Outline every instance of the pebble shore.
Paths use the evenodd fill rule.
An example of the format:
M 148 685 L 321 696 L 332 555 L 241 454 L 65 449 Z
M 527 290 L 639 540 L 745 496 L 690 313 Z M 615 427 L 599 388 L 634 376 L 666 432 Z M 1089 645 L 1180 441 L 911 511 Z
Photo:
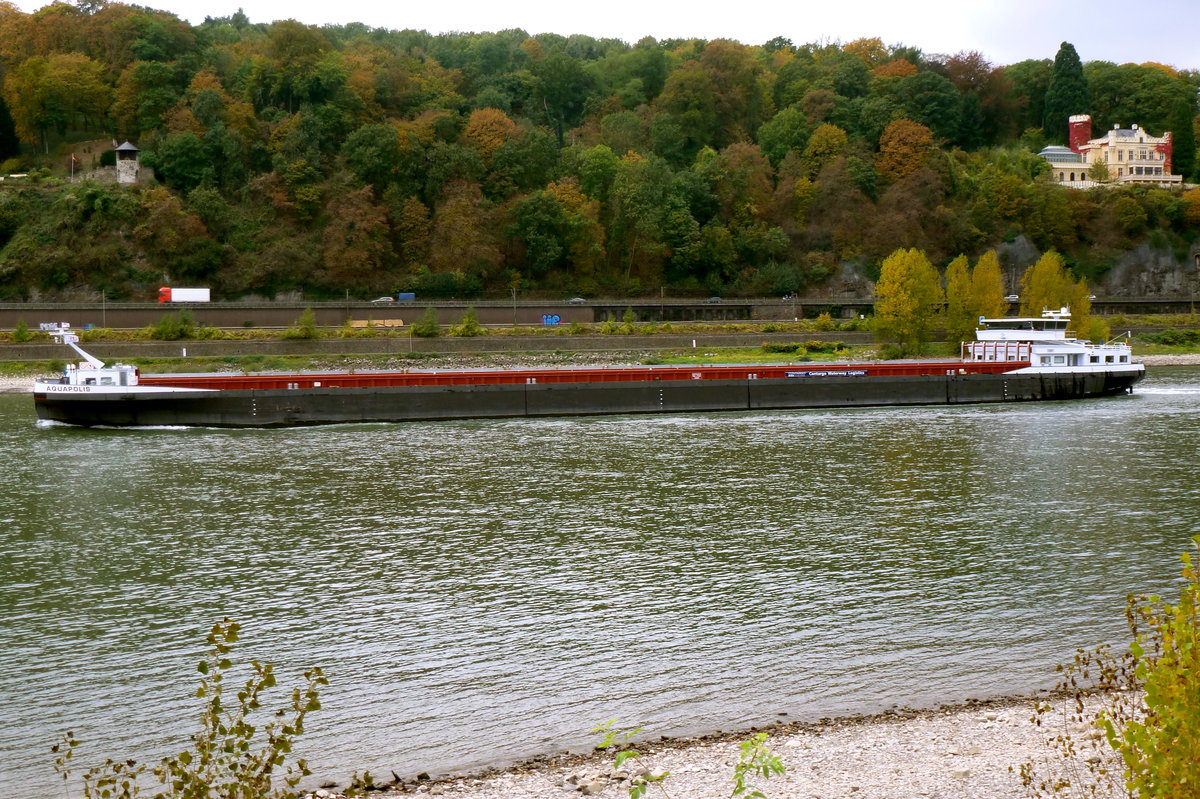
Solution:
M 768 748 L 782 759 L 786 772 L 766 780 L 751 780 L 770 799 L 914 799 L 921 797 L 964 799 L 1020 799 L 1031 795 L 1021 784 L 1020 766 L 1030 761 L 1041 775 L 1056 761 L 1045 741 L 1057 733 L 1070 732 L 1085 746 L 1092 741 L 1103 752 L 1099 731 L 1077 726 L 1035 726 L 1034 698 L 996 700 L 948 709 L 914 711 L 769 728 Z M 631 778 L 639 773 L 662 774 L 665 794 L 652 785 L 644 796 L 678 799 L 724 799 L 731 795 L 740 742 L 754 734 L 749 731 L 735 736 L 711 736 L 636 745 L 642 755 L 615 771 L 611 753 L 554 756 L 485 776 L 411 780 L 369 795 L 381 799 L 422 794 L 474 799 L 548 799 L 573 796 L 628 797 Z M 332 787 L 309 794 L 310 799 L 335 799 L 341 795 Z

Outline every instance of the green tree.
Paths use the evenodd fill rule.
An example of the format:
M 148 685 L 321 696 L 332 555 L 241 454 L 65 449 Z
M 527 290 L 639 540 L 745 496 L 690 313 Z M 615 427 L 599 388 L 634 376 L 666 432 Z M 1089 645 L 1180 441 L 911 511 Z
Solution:
M 944 298 L 937 271 L 923 252 L 914 248 L 896 250 L 883 261 L 879 280 L 875 284 L 874 332 L 880 340 L 895 343 L 906 353 L 919 354 L 929 340 L 940 305 Z
M 111 111 L 122 137 L 136 139 L 141 133 L 163 128 L 165 115 L 178 101 L 180 97 L 176 71 L 169 65 L 156 62 L 138 61 L 128 65 L 117 82 L 114 99 Z
M 303 311 L 294 324 L 285 329 L 283 335 L 284 339 L 300 339 L 309 340 L 318 338 L 319 332 L 316 323 L 315 314 L 310 306 Z
M 213 180 L 213 165 L 200 138 L 190 131 L 179 133 L 172 133 L 160 140 L 156 150 L 145 161 L 155 169 L 160 179 L 170 188 L 182 194 Z
M 757 138 L 760 146 L 773 165 L 777 166 L 790 151 L 802 151 L 807 143 L 810 131 L 807 118 L 803 112 L 794 106 L 782 110 L 759 128 Z
M 436 310 L 432 307 L 426 307 L 421 319 L 412 326 L 410 331 L 412 335 L 424 338 L 434 338 L 439 336 L 441 331 Z
M 1067 141 L 1068 119 L 1071 115 L 1088 113 L 1090 109 L 1090 94 L 1080 59 L 1073 45 L 1063 41 L 1056 55 L 1046 92 L 1043 128 L 1052 140 L 1063 144 Z

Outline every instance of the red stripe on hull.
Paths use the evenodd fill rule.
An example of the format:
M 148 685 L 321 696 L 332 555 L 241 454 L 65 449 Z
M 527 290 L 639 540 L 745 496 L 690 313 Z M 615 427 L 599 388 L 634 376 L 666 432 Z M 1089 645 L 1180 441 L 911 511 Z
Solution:
M 590 369 L 543 369 L 337 373 L 171 375 L 140 375 L 141 385 L 224 390 L 260 390 L 319 387 L 343 387 L 347 388 L 421 386 L 596 383 L 659 381 L 804 378 L 811 376 L 848 374 L 875 377 L 962 374 L 998 374 L 1030 366 L 1028 361 L 996 362 L 899 362 L 852 364 L 831 364 L 811 363 L 784 365 L 768 365 L 600 368 Z

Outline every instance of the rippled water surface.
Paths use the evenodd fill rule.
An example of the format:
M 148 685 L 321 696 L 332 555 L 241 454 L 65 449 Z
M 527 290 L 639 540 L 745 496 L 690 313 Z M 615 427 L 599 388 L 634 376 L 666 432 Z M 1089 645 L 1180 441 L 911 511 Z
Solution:
M 28 396 L 0 396 L 0 788 L 27 788 L 26 797 L 61 796 L 47 749 L 68 726 L 82 741 L 85 766 L 111 756 L 153 759 L 182 746 L 196 716 L 193 677 L 207 627 L 226 614 L 244 623 L 245 654 L 275 662 L 288 686 L 306 665 L 323 664 L 332 682 L 301 743 L 319 777 L 343 780 L 355 769 L 381 774 L 462 769 L 584 744 L 594 723 L 613 717 L 660 735 L 742 727 L 786 714 L 800 719 L 1033 690 L 1053 683 L 1053 667 L 1077 647 L 1120 637 L 1125 592 L 1169 588 L 1200 517 L 1200 368 L 1159 368 L 1129 397 L 1061 404 L 369 425 L 269 431 L 39 429 Z

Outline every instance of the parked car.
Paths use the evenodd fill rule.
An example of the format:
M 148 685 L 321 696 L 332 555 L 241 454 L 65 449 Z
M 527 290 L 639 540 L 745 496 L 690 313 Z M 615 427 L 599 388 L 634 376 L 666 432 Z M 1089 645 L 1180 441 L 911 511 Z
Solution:
M 1019 295 L 1012 294 L 1008 295 L 1004 298 L 1006 302 L 1014 303 L 1019 301 Z
M 583 305 L 587 303 L 587 299 L 580 297 L 575 297 L 568 300 L 567 303 L 570 305 Z
M 378 303 L 395 302 L 395 298 L 391 296 L 383 296 L 370 301 L 374 303 Z
M 714 296 L 706 299 L 704 303 L 711 304 L 718 304 L 722 302 L 722 298 L 718 296 Z

